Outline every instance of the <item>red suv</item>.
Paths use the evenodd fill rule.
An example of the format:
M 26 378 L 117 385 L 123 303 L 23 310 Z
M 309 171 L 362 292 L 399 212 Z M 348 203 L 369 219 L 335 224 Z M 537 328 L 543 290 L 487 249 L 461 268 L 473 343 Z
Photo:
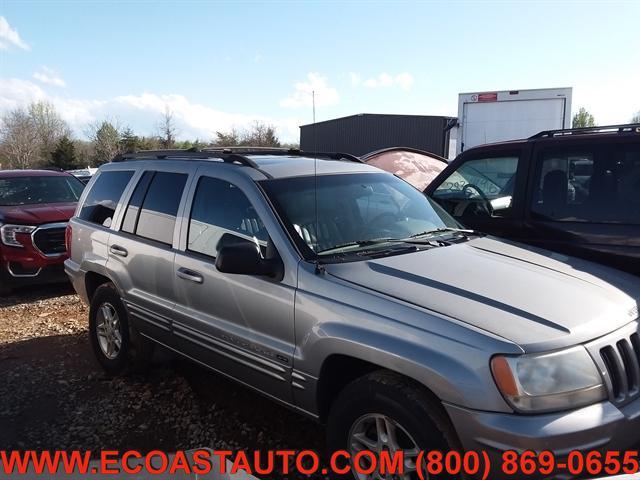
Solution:
M 63 262 L 67 258 L 65 244 L 65 233 L 66 223 L 74 213 L 76 205 L 84 188 L 84 184 L 71 175 L 63 172 L 43 170 L 9 170 L 0 172 L 0 294 L 6 294 L 15 286 L 32 283 L 46 283 L 65 280 Z

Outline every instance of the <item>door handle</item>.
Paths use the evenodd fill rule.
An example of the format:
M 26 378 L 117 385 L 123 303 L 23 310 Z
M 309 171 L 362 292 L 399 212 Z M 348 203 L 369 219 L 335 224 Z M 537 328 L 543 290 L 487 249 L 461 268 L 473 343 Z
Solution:
M 112 254 L 124 257 L 127 257 L 128 253 L 128 251 L 124 248 L 117 245 L 114 245 L 110 246 L 109 250 Z
M 201 284 L 203 281 L 203 276 L 199 273 L 195 271 L 186 268 L 180 267 L 176 273 L 179 278 Z

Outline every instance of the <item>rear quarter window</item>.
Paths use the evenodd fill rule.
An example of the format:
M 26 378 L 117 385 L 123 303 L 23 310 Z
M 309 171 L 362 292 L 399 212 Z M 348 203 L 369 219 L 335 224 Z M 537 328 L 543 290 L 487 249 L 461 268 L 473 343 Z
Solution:
M 133 175 L 134 171 L 108 171 L 101 172 L 88 193 L 79 214 L 80 219 L 107 227 L 110 227 L 118 203 L 125 189 Z

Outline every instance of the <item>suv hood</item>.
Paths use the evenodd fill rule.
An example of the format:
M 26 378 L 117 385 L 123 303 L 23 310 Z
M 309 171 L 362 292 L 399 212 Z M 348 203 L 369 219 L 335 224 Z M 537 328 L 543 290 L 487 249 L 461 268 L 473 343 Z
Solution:
M 32 225 L 39 225 L 47 223 L 60 222 L 66 222 L 73 216 L 77 203 L 57 203 L 55 204 L 43 204 L 31 205 L 9 206 L 0 206 L 0 222 L 5 223 L 12 223 Z
M 535 248 L 482 236 L 465 242 L 418 252 L 358 262 L 326 265 L 329 274 L 344 280 L 429 310 L 440 313 L 502 337 L 518 344 L 527 352 L 540 351 L 585 342 L 607 334 L 637 318 L 640 295 L 640 282 L 637 278 L 596 264 Z

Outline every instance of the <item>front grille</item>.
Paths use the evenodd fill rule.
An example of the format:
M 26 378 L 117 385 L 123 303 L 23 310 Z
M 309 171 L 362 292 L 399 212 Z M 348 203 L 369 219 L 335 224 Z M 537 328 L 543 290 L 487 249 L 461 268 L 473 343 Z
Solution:
M 638 396 L 640 392 L 640 336 L 636 333 L 632 333 L 630 337 L 621 339 L 614 343 L 600 348 L 600 354 L 610 380 L 610 393 L 614 401 L 619 404 L 624 403 Z
M 36 248 L 46 255 L 52 255 L 61 254 L 66 252 L 65 239 L 65 227 L 46 227 L 37 229 L 33 235 L 33 241 Z

